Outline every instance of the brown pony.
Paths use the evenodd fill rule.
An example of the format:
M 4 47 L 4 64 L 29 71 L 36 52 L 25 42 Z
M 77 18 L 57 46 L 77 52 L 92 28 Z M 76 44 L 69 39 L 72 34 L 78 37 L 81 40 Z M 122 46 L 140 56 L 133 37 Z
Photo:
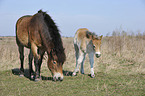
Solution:
M 20 57 L 21 64 L 20 69 L 20 76 L 23 76 L 24 72 L 23 64 L 24 60 L 24 47 L 26 47 L 30 49 L 29 58 L 29 73 L 30 79 L 34 78 L 35 81 L 40 80 L 41 80 L 40 71 L 42 61 L 44 53 L 47 52 L 48 58 L 48 62 L 47 62 L 49 70 L 51 71 L 53 78 L 53 80 L 63 80 L 63 77 L 62 66 L 65 61 L 66 57 L 64 50 L 63 45 L 59 31 L 53 20 L 51 18 L 47 13 L 42 11 L 43 10 L 39 10 L 38 13 L 37 13 L 32 16 L 27 15 L 20 18 L 18 20 L 16 24 L 16 41 L 18 46 Z M 34 56 L 35 72 L 35 74 L 34 74 L 32 66 L 32 62 Z M 34 77 L 32 76 L 35 75 Z

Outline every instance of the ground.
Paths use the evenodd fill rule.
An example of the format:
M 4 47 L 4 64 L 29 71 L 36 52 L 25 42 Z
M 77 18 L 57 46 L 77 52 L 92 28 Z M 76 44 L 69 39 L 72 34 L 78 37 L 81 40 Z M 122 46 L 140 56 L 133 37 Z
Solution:
M 52 77 L 50 72 L 47 66 L 46 62 L 47 55 L 44 56 L 43 64 L 41 68 L 41 72 L 42 80 L 38 82 L 33 81 L 28 79 L 28 56 L 29 50 L 25 48 L 25 60 L 24 58 L 25 66 L 25 77 L 19 77 L 19 68 L 20 64 L 18 51 L 17 46 L 15 41 L 15 37 L 0 37 L 0 96 L 42 96 L 75 96 L 73 95 L 80 96 L 135 96 L 144 96 L 145 94 L 145 47 L 144 38 L 137 41 L 135 36 L 133 39 L 129 37 L 125 37 L 126 42 L 121 41 L 121 44 L 118 45 L 119 40 L 117 43 L 118 38 L 113 41 L 113 37 L 105 37 L 102 41 L 102 45 L 101 49 L 102 56 L 99 58 L 95 58 L 94 70 L 96 75 L 94 79 L 89 76 L 90 72 L 90 66 L 88 56 L 85 61 L 84 67 L 85 75 L 78 73 L 77 76 L 72 77 L 71 75 L 75 67 L 75 54 L 73 44 L 73 38 L 69 37 L 63 37 L 63 44 L 65 48 L 67 59 L 63 66 L 64 74 L 64 79 L 61 83 L 60 81 L 56 82 L 52 81 Z M 130 43 L 132 39 L 134 41 L 136 46 L 132 47 L 134 43 Z M 119 46 L 123 43 L 123 46 Z M 119 48 L 117 49 L 114 48 Z

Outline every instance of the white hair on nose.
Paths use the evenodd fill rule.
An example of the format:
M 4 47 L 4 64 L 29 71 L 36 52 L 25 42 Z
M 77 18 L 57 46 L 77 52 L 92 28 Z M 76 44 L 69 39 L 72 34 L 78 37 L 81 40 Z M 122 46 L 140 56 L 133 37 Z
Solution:
M 63 78 L 63 74 L 62 74 L 58 72 L 56 73 L 55 73 L 53 77 L 57 79 L 60 77 L 62 80 Z
M 98 55 L 102 54 L 99 52 L 95 52 L 95 54 L 100 54 Z

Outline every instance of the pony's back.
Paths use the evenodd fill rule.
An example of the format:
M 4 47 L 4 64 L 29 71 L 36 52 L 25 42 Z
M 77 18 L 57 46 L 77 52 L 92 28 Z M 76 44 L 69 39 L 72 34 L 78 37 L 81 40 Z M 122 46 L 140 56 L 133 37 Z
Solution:
M 89 31 L 87 28 L 81 28 L 77 30 L 75 34 L 74 40 L 74 44 L 77 44 L 77 42 L 80 42 L 84 39 L 86 39 L 86 32 Z

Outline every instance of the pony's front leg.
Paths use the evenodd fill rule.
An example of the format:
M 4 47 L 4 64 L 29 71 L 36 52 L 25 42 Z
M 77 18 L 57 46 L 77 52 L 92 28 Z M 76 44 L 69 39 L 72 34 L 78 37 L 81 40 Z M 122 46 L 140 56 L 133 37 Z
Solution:
M 94 78 L 95 76 L 93 67 L 94 63 L 94 53 L 92 52 L 90 53 L 89 54 L 89 58 L 91 69 L 91 77 Z
M 81 50 L 79 53 L 80 53 L 78 59 L 76 61 L 76 67 L 72 75 L 73 76 L 75 76 L 78 71 L 79 73 L 79 67 L 80 65 L 83 61 L 85 54 L 85 52 L 84 54 Z
M 41 80 L 41 77 L 39 71 L 39 62 L 38 58 L 36 58 L 34 59 L 35 69 L 35 79 L 34 77 L 35 81 L 37 81 Z
M 33 53 L 34 58 L 35 70 L 35 79 L 34 77 L 35 81 L 37 81 L 41 80 L 40 71 L 39 72 L 40 68 L 39 66 L 41 65 L 39 64 L 40 56 L 38 53 L 38 49 L 37 46 L 33 43 L 31 43 L 31 49 Z
M 40 71 L 42 62 L 43 56 L 45 52 L 46 51 L 43 51 L 39 49 L 38 48 L 38 53 L 40 57 L 38 61 L 38 70 L 40 75 Z M 40 77 L 41 79 L 41 76 Z
M 38 63 L 36 60 L 36 65 L 37 63 L 36 68 L 36 74 L 35 81 L 37 81 L 41 80 L 41 78 L 40 71 L 42 62 L 43 56 L 45 52 L 46 51 L 43 51 L 39 49 L 37 51 L 39 55 L 38 56 Z

